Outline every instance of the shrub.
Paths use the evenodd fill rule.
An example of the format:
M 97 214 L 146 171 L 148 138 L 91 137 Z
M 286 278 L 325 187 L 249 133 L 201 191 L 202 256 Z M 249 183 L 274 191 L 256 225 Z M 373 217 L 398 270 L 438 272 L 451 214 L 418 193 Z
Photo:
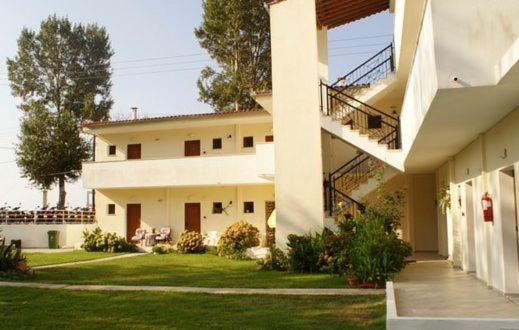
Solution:
M 267 271 L 272 270 L 279 271 L 283 271 L 287 270 L 288 266 L 288 261 L 286 256 L 283 251 L 271 244 L 268 254 L 263 258 L 257 261 L 259 271 Z
M 379 284 L 384 284 L 387 280 L 391 280 L 395 274 L 404 268 L 405 264 L 405 258 L 411 255 L 412 250 L 410 245 L 406 242 L 398 238 L 397 234 L 393 231 L 388 232 L 386 219 L 382 217 L 374 217 L 367 215 L 358 217 L 356 231 L 352 241 L 352 247 L 350 256 L 352 269 L 353 274 L 360 283 L 365 282 L 372 281 Z
M 119 236 L 115 233 L 103 233 L 100 228 L 96 228 L 91 233 L 89 230 L 85 230 L 83 233 L 84 242 L 81 247 L 88 252 L 92 252 L 97 251 L 114 253 L 115 252 L 133 252 L 137 249 L 135 245 L 127 242 L 123 237 Z
M 203 237 L 200 233 L 192 231 L 184 231 L 180 236 L 179 240 L 177 244 L 177 248 L 178 252 L 183 253 L 206 253 L 206 247 L 203 241 Z
M 219 256 L 223 256 L 232 259 L 245 259 L 247 258 L 245 254 L 247 248 L 253 247 L 259 245 L 259 229 L 244 221 L 239 221 L 229 226 L 220 238 L 217 245 L 217 252 Z
M 152 252 L 155 254 L 168 254 L 173 252 L 173 247 L 169 244 L 157 244 L 152 247 Z
M 3 278 L 14 279 L 18 279 L 27 275 L 31 273 L 31 271 L 26 265 L 26 258 L 22 255 L 21 250 L 16 248 L 13 244 L 6 245 L 4 240 L 2 240 L 0 246 L 0 277 Z
M 288 265 L 290 270 L 294 272 L 307 273 L 312 273 L 320 271 L 320 267 L 319 262 L 320 256 L 325 250 L 323 235 L 318 233 L 313 234 L 306 234 L 301 236 L 293 234 L 287 236 L 288 241 L 287 245 L 289 249 L 288 252 Z

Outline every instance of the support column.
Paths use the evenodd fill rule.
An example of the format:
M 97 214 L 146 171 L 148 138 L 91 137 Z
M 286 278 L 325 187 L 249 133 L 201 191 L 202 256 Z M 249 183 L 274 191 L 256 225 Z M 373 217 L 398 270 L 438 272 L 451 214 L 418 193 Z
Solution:
M 326 30 L 317 28 L 315 0 L 287 0 L 270 5 L 273 89 L 273 121 L 275 140 L 275 189 L 277 222 L 276 227 L 276 244 L 283 249 L 286 245 L 286 237 L 290 234 L 301 234 L 322 230 L 324 217 L 320 114 L 319 109 L 320 102 L 319 79 L 327 80 L 327 47 Z

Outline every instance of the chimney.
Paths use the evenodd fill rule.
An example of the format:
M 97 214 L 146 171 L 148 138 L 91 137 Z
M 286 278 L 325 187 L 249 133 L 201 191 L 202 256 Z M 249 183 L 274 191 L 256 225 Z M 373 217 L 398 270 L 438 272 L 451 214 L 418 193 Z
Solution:
M 138 119 L 138 107 L 131 107 L 132 116 L 132 120 L 134 120 Z

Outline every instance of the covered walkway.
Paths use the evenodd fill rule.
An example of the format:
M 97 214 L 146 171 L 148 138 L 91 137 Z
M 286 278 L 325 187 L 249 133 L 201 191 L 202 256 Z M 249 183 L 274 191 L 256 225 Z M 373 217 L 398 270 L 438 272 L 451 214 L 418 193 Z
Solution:
M 494 290 L 489 288 L 475 277 L 460 270 L 454 269 L 447 260 L 426 260 L 409 264 L 396 278 L 394 282 L 396 309 L 399 317 L 469 318 L 513 319 L 517 319 L 519 326 L 519 297 L 507 297 Z

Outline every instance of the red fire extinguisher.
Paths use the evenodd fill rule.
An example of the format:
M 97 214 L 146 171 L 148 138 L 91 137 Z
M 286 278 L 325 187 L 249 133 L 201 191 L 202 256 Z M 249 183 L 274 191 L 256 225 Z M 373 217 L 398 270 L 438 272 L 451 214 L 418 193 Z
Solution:
M 493 205 L 492 200 L 489 195 L 487 191 L 482 197 L 481 201 L 482 205 L 483 213 L 483 217 L 485 222 L 493 222 Z

